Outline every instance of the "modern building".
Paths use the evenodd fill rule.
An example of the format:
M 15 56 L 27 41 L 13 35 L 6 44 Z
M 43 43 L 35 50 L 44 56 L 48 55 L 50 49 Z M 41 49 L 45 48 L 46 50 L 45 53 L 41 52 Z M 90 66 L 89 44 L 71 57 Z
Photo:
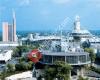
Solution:
M 92 33 L 85 29 L 82 29 L 80 21 L 80 17 L 78 16 L 76 16 L 74 24 L 74 30 L 73 28 L 72 32 L 70 32 L 69 36 L 73 38 L 70 39 L 75 40 L 79 40 L 81 42 L 87 41 L 88 40 L 92 45 L 99 44 L 100 42 L 100 38 L 92 34 L 90 34 Z
M 77 16 L 74 23 L 74 30 L 70 33 L 66 36 L 68 37 L 62 37 L 62 35 L 60 39 L 62 40 L 57 40 L 55 41 L 51 40 L 51 42 L 50 46 L 48 50 L 47 49 L 45 50 L 44 48 L 40 50 L 41 54 L 42 54 L 42 58 L 39 62 L 39 63 L 36 64 L 34 69 L 33 70 L 33 76 L 37 77 L 42 76 L 44 67 L 40 67 L 42 66 L 49 65 L 47 66 L 55 65 L 53 64 L 57 61 L 65 61 L 63 62 L 67 63 L 73 67 L 72 71 L 71 69 L 71 73 L 70 77 L 71 75 L 74 76 L 72 75 L 76 76 L 80 76 L 78 75 L 84 76 L 84 71 L 85 71 L 83 67 L 85 66 L 83 65 L 90 65 L 91 61 L 90 58 L 89 53 L 85 52 L 84 49 L 81 48 L 80 44 L 85 41 L 89 39 L 89 42 L 93 37 L 93 35 L 87 30 L 85 30 L 81 29 L 80 24 L 80 18 L 81 17 Z M 48 44 L 43 45 L 45 46 Z M 94 41 L 95 43 L 95 40 Z
M 85 65 L 89 65 L 91 63 L 89 55 L 89 53 L 85 52 L 82 48 L 78 46 L 74 46 L 73 44 L 65 44 L 68 42 L 64 42 L 62 43 L 67 45 L 65 46 L 61 46 L 62 42 L 61 41 L 61 45 L 60 43 L 59 45 L 60 41 L 56 43 L 56 40 L 55 43 L 57 44 L 54 44 L 54 40 L 52 45 L 51 43 L 51 46 L 49 50 L 43 50 L 45 49 L 41 50 L 40 51 L 42 55 L 42 59 L 39 61 L 40 62 L 35 65 L 35 69 L 33 71 L 33 76 L 37 77 L 42 76 L 43 72 L 43 69 L 45 69 L 41 66 L 49 65 L 47 66 L 55 65 L 53 64 L 57 61 L 62 61 L 66 63 L 67 63 L 73 67 L 73 70 L 70 72 L 72 72 L 70 76 L 76 75 L 80 76 L 79 75 L 83 76 L 84 75 L 83 72 L 84 72 L 83 70 L 83 66 Z M 65 48 L 63 50 L 63 52 L 61 48 Z M 75 44 L 77 44 L 76 42 Z M 73 73 L 74 71 L 74 75 Z
M 0 63 L 4 63 L 8 61 L 9 60 L 11 60 L 12 54 L 13 51 L 11 50 L 4 50 L 2 51 L 1 49 L 0 54 Z
M 2 27 L 3 25 L 3 29 L 2 33 L 3 31 L 2 36 L 4 38 L 2 38 L 4 42 L 8 41 L 8 22 L 3 22 Z
M 14 23 L 10 24 L 7 22 L 3 22 L 2 26 L 3 28 L 2 35 L 3 39 L 2 37 L 3 41 L 4 42 L 16 42 L 17 40 L 16 36 L 17 38 L 16 33 L 16 21 L 15 12 L 13 10 L 13 22 Z

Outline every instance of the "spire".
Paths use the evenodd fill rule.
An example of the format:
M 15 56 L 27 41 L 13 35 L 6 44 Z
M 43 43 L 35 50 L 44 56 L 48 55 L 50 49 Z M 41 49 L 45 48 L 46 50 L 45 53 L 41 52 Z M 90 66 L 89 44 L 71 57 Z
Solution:
M 80 22 L 80 17 L 77 15 L 75 18 L 76 21 L 79 22 Z
M 12 9 L 13 17 L 13 38 L 14 40 L 12 41 L 16 41 L 16 18 L 14 9 Z
M 13 14 L 13 19 L 15 22 L 16 18 L 14 9 L 12 10 Z
M 80 17 L 78 16 L 75 17 L 74 29 L 74 30 L 79 31 L 80 31 Z

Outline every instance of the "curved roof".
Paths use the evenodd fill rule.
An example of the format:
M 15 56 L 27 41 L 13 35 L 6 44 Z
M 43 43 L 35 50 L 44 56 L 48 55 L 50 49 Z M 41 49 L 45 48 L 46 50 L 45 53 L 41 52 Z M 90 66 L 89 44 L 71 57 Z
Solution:
M 42 54 L 44 55 L 57 56 L 74 56 L 85 55 L 89 55 L 89 53 L 85 52 L 57 52 L 47 51 L 43 51 Z
M 76 33 L 87 34 L 92 34 L 87 30 L 80 30 L 76 31 L 78 30 L 73 30 L 72 33 Z

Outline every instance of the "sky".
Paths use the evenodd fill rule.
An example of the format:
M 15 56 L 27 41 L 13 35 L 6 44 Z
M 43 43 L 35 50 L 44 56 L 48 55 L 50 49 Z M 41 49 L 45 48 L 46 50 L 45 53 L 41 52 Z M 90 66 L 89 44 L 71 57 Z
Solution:
M 59 26 L 63 26 L 62 29 L 65 30 L 69 30 L 73 29 L 73 23 L 76 15 L 79 15 L 80 17 L 81 24 L 82 28 L 88 29 L 91 30 L 100 30 L 100 0 L 0 0 L 0 30 L 2 30 L 2 22 L 8 21 L 11 25 L 12 21 L 12 10 L 14 10 L 16 14 L 16 16 L 17 30 L 22 31 L 33 31 L 38 30 L 36 31 L 51 30 L 58 30 L 59 28 Z

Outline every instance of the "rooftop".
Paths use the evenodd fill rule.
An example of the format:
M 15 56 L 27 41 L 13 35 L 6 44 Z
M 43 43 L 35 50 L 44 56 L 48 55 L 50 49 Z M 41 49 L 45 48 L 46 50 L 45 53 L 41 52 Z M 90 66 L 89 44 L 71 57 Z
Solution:
M 90 53 L 84 52 L 59 52 L 47 51 L 43 51 L 42 54 L 45 55 L 49 55 L 54 56 L 52 55 L 63 56 L 71 56 L 74 55 L 72 56 L 82 55 L 86 55 Z

